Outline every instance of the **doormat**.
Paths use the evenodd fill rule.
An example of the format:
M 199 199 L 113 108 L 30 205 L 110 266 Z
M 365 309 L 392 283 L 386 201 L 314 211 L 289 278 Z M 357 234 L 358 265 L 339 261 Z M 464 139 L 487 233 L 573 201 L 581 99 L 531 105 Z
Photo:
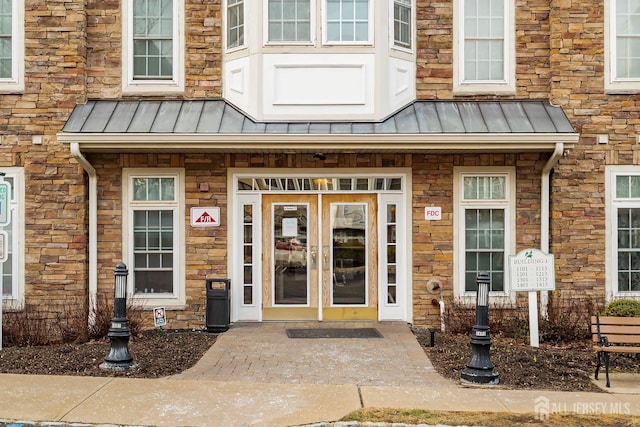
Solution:
M 290 338 L 383 338 L 383 335 L 375 328 L 304 328 L 302 329 L 286 329 L 287 336 Z

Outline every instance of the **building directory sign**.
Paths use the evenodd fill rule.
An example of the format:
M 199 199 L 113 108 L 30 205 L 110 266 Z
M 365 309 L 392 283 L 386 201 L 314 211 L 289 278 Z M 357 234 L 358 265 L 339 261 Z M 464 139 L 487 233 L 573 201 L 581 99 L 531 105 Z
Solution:
M 511 291 L 528 291 L 530 292 L 555 290 L 555 279 L 554 256 L 551 254 L 547 254 L 537 249 L 525 249 L 514 256 L 509 256 L 509 272 Z

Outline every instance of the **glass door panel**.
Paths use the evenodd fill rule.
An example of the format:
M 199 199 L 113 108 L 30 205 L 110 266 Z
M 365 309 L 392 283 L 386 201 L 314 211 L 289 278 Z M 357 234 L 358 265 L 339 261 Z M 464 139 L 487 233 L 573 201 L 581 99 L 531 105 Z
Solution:
M 308 285 L 307 257 L 309 251 L 307 238 L 308 226 L 308 206 L 304 204 L 295 204 L 291 203 L 283 204 L 273 203 L 273 241 L 271 246 L 274 251 L 275 268 L 274 287 L 274 304 L 300 304 L 304 305 L 308 304 Z
M 367 285 L 366 281 L 367 261 L 367 204 L 360 203 L 356 204 L 344 204 L 338 203 L 332 205 L 331 238 L 333 265 L 332 305 L 365 305 L 367 301 Z
M 322 194 L 322 213 L 321 217 L 323 268 L 321 268 L 323 320 L 336 320 L 377 319 L 378 274 L 377 269 L 378 256 L 377 251 L 377 196 L 373 194 Z
M 262 320 L 317 320 L 319 315 L 318 302 L 318 272 L 317 259 L 318 237 L 318 220 L 317 195 L 282 194 L 284 195 L 262 195 L 262 221 L 263 227 L 262 250 L 262 275 L 264 279 L 262 289 Z

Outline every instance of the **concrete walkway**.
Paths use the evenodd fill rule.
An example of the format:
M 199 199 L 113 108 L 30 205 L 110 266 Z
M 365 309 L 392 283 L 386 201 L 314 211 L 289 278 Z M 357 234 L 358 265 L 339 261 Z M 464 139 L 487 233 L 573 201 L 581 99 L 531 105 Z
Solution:
M 283 337 L 285 324 L 239 325 L 226 332 L 195 367 L 180 375 L 164 379 L 140 379 L 46 376 L 0 375 L 0 420 L 53 421 L 67 423 L 149 426 L 290 426 L 337 420 L 362 407 L 413 408 L 449 411 L 481 411 L 541 414 L 557 412 L 561 413 L 620 414 L 640 415 L 640 383 L 637 376 L 612 376 L 610 393 L 577 393 L 542 391 L 518 391 L 495 388 L 488 389 L 464 388 L 437 375 L 405 323 L 377 323 L 377 327 L 385 338 L 357 339 L 292 339 Z

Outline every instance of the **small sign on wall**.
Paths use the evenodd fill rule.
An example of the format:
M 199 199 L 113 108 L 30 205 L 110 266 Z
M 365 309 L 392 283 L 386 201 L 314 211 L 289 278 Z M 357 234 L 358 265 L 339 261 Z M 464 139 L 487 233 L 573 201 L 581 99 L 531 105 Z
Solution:
M 433 220 L 438 221 L 442 219 L 442 208 L 440 207 L 425 207 L 425 220 Z
M 196 227 L 203 227 L 220 226 L 220 207 L 192 207 L 190 213 L 191 211 L 191 226 Z
M 160 327 L 165 325 L 166 323 L 166 314 L 165 307 L 157 307 L 155 308 L 154 309 L 154 324 L 156 327 Z

